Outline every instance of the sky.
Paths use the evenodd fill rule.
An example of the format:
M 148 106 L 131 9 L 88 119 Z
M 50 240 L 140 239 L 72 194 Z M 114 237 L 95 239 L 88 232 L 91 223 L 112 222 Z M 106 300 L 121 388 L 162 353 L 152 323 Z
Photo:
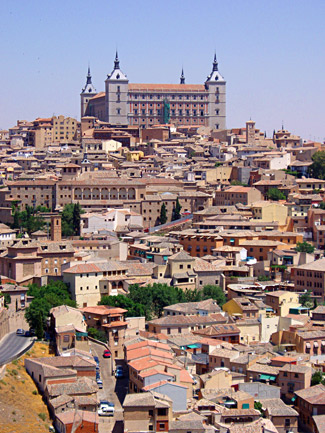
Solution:
M 0 0 L 0 82 L 2 86 L 0 93 L 0 129 L 6 129 L 15 125 L 18 119 L 32 120 L 36 118 L 62 114 L 80 119 L 80 91 L 85 84 L 88 64 L 90 64 L 93 83 L 98 91 L 103 91 L 105 78 L 112 71 L 116 48 L 118 49 L 121 69 L 133 83 L 178 83 L 183 65 L 187 83 L 203 83 L 212 68 L 213 55 L 216 51 L 220 72 L 227 81 L 227 128 L 242 127 L 248 119 L 256 120 L 256 127 L 270 135 L 282 126 L 305 139 L 321 141 L 325 139 L 324 109 L 325 31 L 325 1 L 277 0 L 137 0 L 94 0 L 61 0 L 49 1 Z

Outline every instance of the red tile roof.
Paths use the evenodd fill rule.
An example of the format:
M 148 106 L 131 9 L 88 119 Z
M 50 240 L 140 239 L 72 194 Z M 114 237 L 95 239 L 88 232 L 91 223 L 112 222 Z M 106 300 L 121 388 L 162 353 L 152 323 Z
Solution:
M 182 91 L 187 92 L 192 91 L 196 91 L 205 92 L 205 86 L 203 85 L 181 84 L 146 84 L 130 83 L 129 86 L 129 90 L 131 91 L 140 90 L 148 90 L 157 91 L 161 90 Z

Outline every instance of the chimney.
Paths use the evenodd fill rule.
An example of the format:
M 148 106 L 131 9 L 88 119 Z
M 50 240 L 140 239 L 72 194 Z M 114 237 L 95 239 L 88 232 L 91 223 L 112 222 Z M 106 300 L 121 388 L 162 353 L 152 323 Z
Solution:
M 53 241 L 60 242 L 61 240 L 61 215 L 54 215 L 52 216 L 51 217 L 51 240 Z

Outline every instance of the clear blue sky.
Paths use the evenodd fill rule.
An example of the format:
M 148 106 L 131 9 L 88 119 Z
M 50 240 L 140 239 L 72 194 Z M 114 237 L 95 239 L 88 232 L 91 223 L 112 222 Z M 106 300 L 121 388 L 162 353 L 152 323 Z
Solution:
M 187 83 L 203 83 L 211 69 L 213 56 L 216 49 L 220 71 L 227 81 L 227 128 L 240 127 L 250 118 L 256 121 L 257 127 L 270 134 L 284 122 L 284 127 L 308 139 L 324 140 L 325 136 L 324 114 L 325 26 L 325 1 L 271 0 L 167 0 L 163 1 L 145 0 L 104 1 L 66 0 L 45 1 L 31 0 L 0 0 L 0 54 L 1 58 L 0 77 L 2 88 L 0 94 L 0 129 L 13 126 L 18 119 L 32 120 L 36 118 L 62 114 L 80 118 L 79 95 L 84 83 L 89 61 L 96 91 L 102 91 L 107 73 L 111 73 L 116 47 L 118 47 L 121 66 L 131 82 L 178 83 L 183 64 Z

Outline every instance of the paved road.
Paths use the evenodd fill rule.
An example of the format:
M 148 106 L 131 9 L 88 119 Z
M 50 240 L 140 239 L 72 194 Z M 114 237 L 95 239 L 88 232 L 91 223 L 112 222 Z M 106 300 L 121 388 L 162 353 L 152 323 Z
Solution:
M 7 363 L 10 359 L 20 352 L 31 343 L 31 338 L 17 335 L 13 332 L 4 337 L 0 342 L 0 365 Z
M 99 433 L 105 433 L 109 432 L 118 433 L 123 433 L 123 412 L 122 405 L 128 386 L 128 377 L 116 380 L 112 373 L 112 369 L 116 370 L 111 358 L 103 358 L 104 347 L 91 341 L 91 350 L 93 355 L 98 356 L 100 364 L 100 375 L 103 382 L 103 389 L 99 390 L 98 394 L 99 400 L 107 400 L 112 401 L 115 405 L 115 413 L 114 417 L 99 417 Z

